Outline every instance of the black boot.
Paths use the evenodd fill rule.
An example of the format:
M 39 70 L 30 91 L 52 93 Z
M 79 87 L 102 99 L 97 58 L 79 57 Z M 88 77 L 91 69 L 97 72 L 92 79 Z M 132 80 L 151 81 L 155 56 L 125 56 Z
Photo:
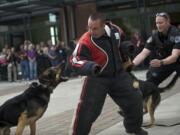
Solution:
M 140 129 L 134 132 L 128 132 L 128 131 L 126 132 L 130 135 L 148 135 L 148 132 L 141 128 Z

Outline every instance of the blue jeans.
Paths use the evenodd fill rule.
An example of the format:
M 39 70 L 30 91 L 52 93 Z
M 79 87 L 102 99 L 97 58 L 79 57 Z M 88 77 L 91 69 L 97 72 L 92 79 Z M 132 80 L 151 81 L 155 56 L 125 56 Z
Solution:
M 29 61 L 29 66 L 30 76 L 30 80 L 37 79 L 37 62 L 35 61 Z
M 21 68 L 22 75 L 22 79 L 27 79 L 25 80 L 29 79 L 29 64 L 28 60 L 21 60 L 20 64 Z

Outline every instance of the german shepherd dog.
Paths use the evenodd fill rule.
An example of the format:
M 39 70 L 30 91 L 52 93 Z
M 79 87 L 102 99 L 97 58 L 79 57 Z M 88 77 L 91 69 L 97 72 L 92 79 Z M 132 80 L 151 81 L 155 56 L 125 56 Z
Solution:
M 153 83 L 146 81 L 141 80 L 136 78 L 131 72 L 133 65 L 131 60 L 133 51 L 133 45 L 131 42 L 125 41 L 121 46 L 122 58 L 124 63 L 123 64 L 124 69 L 130 74 L 134 81 L 133 82 L 133 87 L 142 91 L 143 97 L 143 108 L 144 114 L 147 113 L 149 114 L 150 118 L 150 120 L 147 125 L 143 125 L 146 127 L 152 127 L 155 123 L 155 118 L 154 116 L 155 110 L 160 103 L 161 99 L 161 97 L 160 93 L 164 92 L 169 89 L 173 87 L 171 86 L 174 86 L 178 78 L 178 76 L 177 72 L 167 86 L 160 88 L 153 84 Z M 123 116 L 124 115 L 122 110 L 120 109 L 119 113 Z
M 14 126 L 17 126 L 15 135 L 22 135 L 24 129 L 26 125 L 30 125 L 30 135 L 35 135 L 36 133 L 36 121 L 43 116 L 43 115 L 46 110 L 47 109 L 51 94 L 57 85 L 61 82 L 66 81 L 65 79 L 61 77 L 61 75 L 63 71 L 63 66 L 61 65 L 55 68 L 49 68 L 42 73 L 38 78 L 40 83 L 34 82 L 21 94 L 8 100 L 1 106 L 0 107 L 0 135 L 10 135 L 10 128 Z

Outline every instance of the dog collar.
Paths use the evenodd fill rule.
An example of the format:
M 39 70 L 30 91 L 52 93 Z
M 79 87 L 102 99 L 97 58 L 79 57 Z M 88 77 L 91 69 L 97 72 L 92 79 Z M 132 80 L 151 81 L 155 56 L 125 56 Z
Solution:
M 42 86 L 44 88 L 48 88 L 48 85 L 43 84 L 39 82 L 32 82 L 29 87 L 35 88 L 39 86 Z
M 49 84 L 46 84 L 46 85 L 39 82 L 32 82 L 29 87 L 35 88 L 39 86 L 40 86 L 46 89 L 49 89 L 50 93 L 52 93 L 54 88 L 55 88 L 55 87 Z
M 43 84 L 39 82 L 39 85 L 46 89 L 49 89 L 50 91 L 50 93 L 52 93 L 54 88 L 53 86 Z

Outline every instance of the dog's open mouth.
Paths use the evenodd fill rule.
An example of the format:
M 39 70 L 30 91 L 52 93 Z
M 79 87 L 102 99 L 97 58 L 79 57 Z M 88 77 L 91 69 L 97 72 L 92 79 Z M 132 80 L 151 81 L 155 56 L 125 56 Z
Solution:
M 46 69 L 39 77 L 39 79 L 38 77 L 40 83 L 44 85 L 50 86 L 54 86 L 54 87 L 58 85 L 60 83 L 68 80 L 68 78 L 62 76 L 62 75 L 64 71 L 64 66 L 65 65 L 61 64 L 56 67 Z

